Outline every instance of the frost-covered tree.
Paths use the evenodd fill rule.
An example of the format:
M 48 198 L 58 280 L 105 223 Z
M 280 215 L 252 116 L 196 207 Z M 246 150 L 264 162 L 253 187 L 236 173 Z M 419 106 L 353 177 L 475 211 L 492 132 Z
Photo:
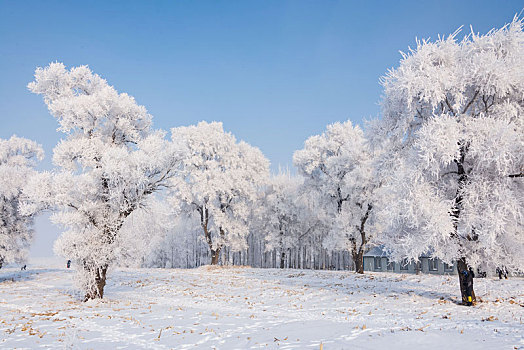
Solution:
M 280 259 L 279 264 L 280 268 L 285 268 L 286 254 L 291 248 L 297 248 L 305 236 L 313 232 L 318 221 L 309 209 L 303 197 L 300 196 L 300 190 L 302 183 L 302 179 L 298 177 L 289 175 L 289 172 L 282 172 L 276 175 L 271 176 L 256 206 L 253 229 L 254 230 L 263 234 L 266 243 L 265 248 L 267 251 L 272 250 L 278 250 Z
M 177 268 L 191 268 L 200 266 L 209 263 L 209 250 L 207 245 L 201 232 L 200 220 L 195 217 L 189 217 L 182 215 L 170 215 L 171 219 L 169 225 L 169 229 L 165 233 L 162 240 L 157 242 L 157 244 L 144 261 L 144 265 L 148 267 Z M 150 216 L 149 220 L 154 219 Z
M 151 260 L 157 250 L 161 250 L 164 246 L 169 234 L 173 231 L 175 227 L 176 217 L 170 205 L 162 198 L 157 198 L 151 197 L 145 202 L 139 208 L 131 213 L 122 226 L 118 239 L 117 245 L 119 250 L 117 254 L 120 257 L 117 263 L 122 266 L 133 267 L 152 266 Z
M 45 68 L 38 68 L 35 73 L 35 80 L 27 86 L 32 92 L 42 95 L 49 110 L 59 123 L 58 130 L 67 135 L 54 149 L 53 160 L 58 169 L 55 173 L 46 173 L 32 180 L 28 193 L 35 203 L 46 202 L 58 210 L 51 216 L 54 222 L 67 228 L 55 244 L 55 251 L 67 258 L 77 261 L 78 281 L 86 293 L 85 299 L 102 298 L 108 270 L 111 264 L 120 258 L 119 233 L 127 218 L 146 201 L 151 194 L 165 186 L 167 180 L 173 176 L 173 168 L 177 161 L 177 152 L 169 141 L 165 139 L 165 132 L 151 130 L 151 117 L 143 106 L 138 105 L 132 97 L 124 93 L 120 94 L 102 78 L 94 73 L 85 65 L 67 70 L 62 63 L 53 63 Z M 26 210 L 31 211 L 33 206 L 29 203 Z
M 174 202 L 178 206 L 182 213 L 198 216 L 203 233 L 211 253 L 211 264 L 217 264 L 221 249 L 226 245 L 235 250 L 241 250 L 246 248 L 246 237 L 249 231 L 247 221 L 250 214 L 251 207 L 256 198 L 259 187 L 264 184 L 269 174 L 269 162 L 263 155 L 259 149 L 251 146 L 244 142 L 236 142 L 234 135 L 223 131 L 222 123 L 214 122 L 201 122 L 195 126 L 181 127 L 172 129 L 173 143 L 181 143 L 181 147 L 186 148 L 187 152 L 183 158 L 181 167 L 177 170 L 179 175 L 171 180 Z
M 379 183 L 373 173 L 373 153 L 370 149 L 363 132 L 359 126 L 353 126 L 350 121 L 328 125 L 324 134 L 313 136 L 306 140 L 304 148 L 295 152 L 293 160 L 300 173 L 305 179 L 304 185 L 306 190 L 317 193 L 319 201 L 317 214 L 325 220 L 330 228 L 326 241 L 327 247 L 345 249 L 351 252 L 355 265 L 356 272 L 363 273 L 363 255 L 372 236 L 368 228 L 373 209 L 374 192 Z
M 375 126 L 377 143 L 384 143 L 389 152 L 381 165 L 382 173 L 388 177 L 387 193 L 389 197 L 387 209 L 382 214 L 385 224 L 383 242 L 397 258 L 408 257 L 416 259 L 422 253 L 430 253 L 448 262 L 457 259 L 462 298 L 466 297 L 462 271 L 482 264 L 491 269 L 501 265 L 520 270 L 524 269 L 524 124 L 524 36 L 521 20 L 515 19 L 511 24 L 483 35 L 472 33 L 460 41 L 456 40 L 457 33 L 433 42 L 417 42 L 417 48 L 404 55 L 399 67 L 390 71 L 384 79 L 383 120 Z
M 23 199 L 23 189 L 27 182 L 28 178 L 36 173 L 33 168 L 35 161 L 43 159 L 43 151 L 41 147 L 33 141 L 26 139 L 14 136 L 6 140 L 0 139 L 0 269 L 4 263 L 21 262 L 26 259 L 29 247 L 32 240 L 33 232 L 31 228 L 33 221 L 34 213 L 23 213 L 19 210 Z
M 194 217 L 188 217 L 176 214 L 171 204 L 162 198 L 149 199 L 145 205 L 131 214 L 122 227 L 119 237 L 122 243 L 120 246 L 122 259 L 118 261 L 119 265 L 136 267 L 186 268 L 201 266 L 201 261 L 207 263 L 209 255 L 207 246 L 201 234 L 200 222 Z

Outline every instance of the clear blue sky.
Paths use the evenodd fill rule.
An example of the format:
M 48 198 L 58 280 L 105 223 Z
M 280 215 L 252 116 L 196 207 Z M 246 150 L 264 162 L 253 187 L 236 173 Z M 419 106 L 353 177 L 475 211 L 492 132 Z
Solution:
M 379 79 L 389 68 L 398 65 L 400 51 L 414 45 L 415 38 L 435 38 L 440 34 L 449 34 L 464 24 L 464 33 L 469 32 L 469 26 L 482 33 L 509 22 L 524 6 L 521 1 L 202 1 L 0 1 L 0 138 L 7 138 L 14 134 L 36 140 L 44 146 L 46 159 L 39 168 L 50 169 L 52 149 L 62 135 L 56 132 L 57 123 L 48 113 L 41 97 L 28 92 L 26 86 L 32 79 L 35 68 L 57 60 L 69 67 L 87 64 L 119 91 L 129 93 L 154 116 L 154 127 L 164 129 L 209 120 L 222 121 L 226 130 L 262 150 L 271 161 L 273 170 L 291 165 L 293 151 L 302 147 L 306 137 L 320 133 L 328 123 L 350 119 L 355 123 L 379 115 L 380 86 Z M 51 242 L 57 231 L 44 217 L 38 219 L 34 255 L 51 255 Z

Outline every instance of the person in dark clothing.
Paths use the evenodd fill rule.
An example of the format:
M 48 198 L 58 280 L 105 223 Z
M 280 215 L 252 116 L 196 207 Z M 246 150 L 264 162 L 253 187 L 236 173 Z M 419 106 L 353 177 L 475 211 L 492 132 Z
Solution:
M 473 279 L 475 275 L 473 271 L 470 267 L 469 271 L 465 270 L 462 272 L 465 278 L 466 286 L 466 292 L 467 300 L 466 304 L 467 306 L 471 306 L 472 305 L 473 287 Z
M 67 268 L 70 268 L 71 264 L 71 260 L 68 260 L 67 263 Z
M 26 265 L 23 265 L 21 268 L 22 272 L 24 270 L 26 270 Z
M 503 266 L 503 275 L 505 279 L 508 279 L 508 272 L 505 266 Z
M 502 279 L 503 276 L 506 280 L 508 277 L 508 273 L 505 267 L 506 266 L 501 266 L 503 267 L 497 267 L 497 273 L 499 277 L 499 279 Z

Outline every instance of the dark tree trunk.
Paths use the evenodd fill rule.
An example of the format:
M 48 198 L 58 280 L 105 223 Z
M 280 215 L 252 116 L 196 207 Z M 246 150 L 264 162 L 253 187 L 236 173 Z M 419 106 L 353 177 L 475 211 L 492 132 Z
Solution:
M 98 267 L 94 268 L 94 271 L 90 270 L 90 273 L 94 273 L 94 283 L 86 293 L 84 300 L 85 301 L 92 299 L 98 299 L 98 298 L 102 299 L 104 294 L 104 288 L 106 284 L 106 281 L 108 265 Z M 87 269 L 91 269 L 89 266 Z
M 201 227 L 203 228 L 206 241 L 208 244 L 211 254 L 211 265 L 218 265 L 220 253 L 222 246 L 219 246 L 215 249 L 213 249 L 213 245 L 211 233 L 208 228 L 209 217 L 207 207 L 198 207 L 198 211 L 201 217 Z M 220 232 L 222 236 L 223 234 L 222 228 Z
M 211 251 L 211 265 L 218 265 L 220 253 L 221 247 L 219 247 L 215 250 L 216 249 L 210 249 Z
M 279 216 L 279 235 L 280 255 L 280 268 L 283 269 L 284 269 L 285 265 L 285 261 L 286 257 L 285 251 L 283 245 L 284 234 L 282 220 L 284 219 L 283 218 Z
M 462 258 L 457 261 L 457 268 L 459 280 L 460 290 L 461 292 L 462 304 L 465 305 L 468 303 L 467 284 L 467 280 L 463 273 L 463 271 L 468 271 L 469 268 L 466 262 L 466 258 Z M 474 290 L 472 290 L 472 302 L 475 303 L 476 301 Z
M 460 238 L 458 234 L 458 226 L 461 213 L 463 200 L 462 191 L 468 180 L 468 175 L 464 166 L 465 162 L 465 158 L 467 151 L 467 146 L 461 143 L 460 148 L 460 158 L 455 161 L 457 168 L 457 173 L 459 177 L 458 182 L 458 187 L 455 201 L 451 215 L 455 218 L 454 227 L 454 232 L 452 237 L 458 240 L 458 244 L 461 245 Z M 463 257 L 457 261 L 457 268 L 462 301 L 463 306 L 467 304 L 467 283 L 466 278 L 463 273 L 463 271 L 468 271 L 469 268 L 465 257 Z M 472 291 L 472 300 L 474 303 L 476 299 L 475 296 L 474 291 Z
M 212 237 L 211 233 L 208 228 L 209 216 L 209 212 L 205 206 L 197 207 L 197 211 L 200 213 L 201 221 L 201 227 L 203 228 L 206 241 L 208 244 L 211 254 L 211 265 L 218 265 L 219 260 L 220 252 L 223 246 L 224 245 L 220 245 L 215 249 L 213 249 L 213 244 Z M 219 230 L 221 238 L 225 238 L 225 233 L 221 227 Z
M 361 249 L 360 249 L 356 252 L 355 252 L 352 254 L 354 262 L 355 262 L 355 272 L 360 274 L 364 274 L 363 254 L 364 254 L 363 250 Z
M 370 214 L 372 208 L 372 204 L 368 204 L 365 215 L 361 218 L 361 222 L 359 227 L 357 227 L 361 237 L 360 245 L 357 247 L 356 239 L 352 239 L 352 255 L 355 265 L 355 272 L 360 274 L 364 274 L 364 270 L 363 257 L 365 249 L 368 239 L 366 236 L 365 226 Z

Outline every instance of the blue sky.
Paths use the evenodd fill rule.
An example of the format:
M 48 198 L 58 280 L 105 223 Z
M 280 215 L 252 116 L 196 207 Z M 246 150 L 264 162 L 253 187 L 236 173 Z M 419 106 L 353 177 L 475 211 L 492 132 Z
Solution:
M 399 51 L 415 45 L 415 38 L 435 38 L 440 34 L 449 34 L 464 24 L 464 35 L 472 24 L 474 31 L 484 33 L 508 22 L 524 8 L 522 1 L 186 1 L 0 1 L 0 138 L 7 138 L 14 134 L 36 140 L 44 146 L 47 156 L 39 168 L 50 169 L 52 149 L 62 135 L 56 132 L 57 122 L 49 115 L 41 98 L 28 92 L 26 86 L 32 79 L 35 68 L 56 60 L 70 66 L 87 64 L 120 92 L 128 92 L 154 116 L 154 127 L 164 129 L 209 120 L 222 121 L 226 130 L 262 150 L 271 161 L 273 170 L 291 165 L 293 151 L 301 148 L 306 137 L 322 132 L 328 123 L 350 119 L 355 123 L 362 123 L 362 119 L 378 116 L 381 91 L 379 79 L 390 68 L 398 65 Z M 37 221 L 37 240 L 33 251 L 38 255 L 51 255 L 50 237 L 57 231 L 44 217 Z

